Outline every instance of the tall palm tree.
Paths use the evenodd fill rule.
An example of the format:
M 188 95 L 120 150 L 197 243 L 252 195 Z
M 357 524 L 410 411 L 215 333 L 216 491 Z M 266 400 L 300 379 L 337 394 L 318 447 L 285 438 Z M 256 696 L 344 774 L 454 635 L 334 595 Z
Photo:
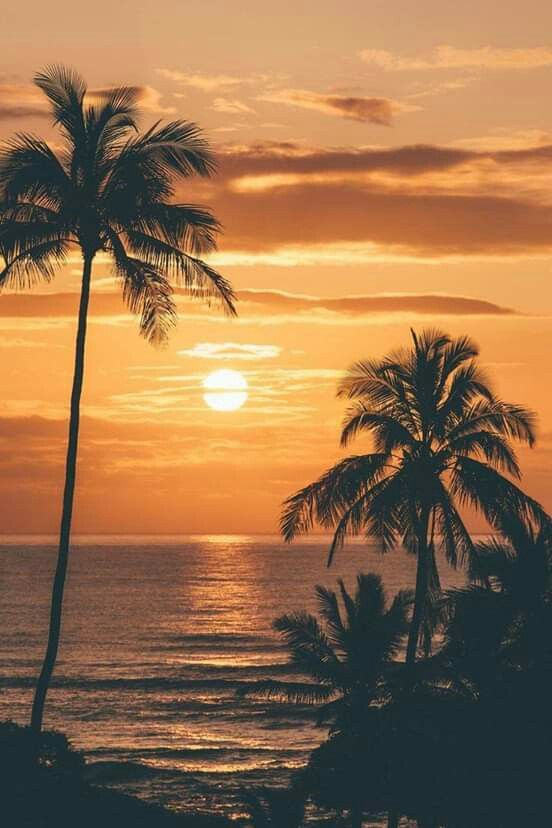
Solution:
M 390 698 L 396 685 L 395 677 L 400 665 L 395 661 L 407 632 L 412 593 L 408 590 L 399 592 L 388 608 L 381 577 L 374 574 L 358 574 L 355 595 L 349 593 L 342 580 L 338 581 L 341 604 L 337 593 L 322 586 L 315 587 L 321 622 L 313 614 L 303 611 L 283 615 L 274 621 L 274 627 L 282 636 L 291 655 L 291 661 L 310 681 L 303 683 L 287 683 L 276 681 L 262 681 L 251 684 L 241 692 L 266 698 L 275 698 L 298 703 L 319 705 L 318 724 L 329 725 L 331 734 L 342 735 L 356 743 L 361 735 L 369 708 L 378 708 Z M 362 811 L 358 802 L 352 806 L 352 822 L 355 827 L 362 824 Z
M 384 552 L 400 543 L 417 556 L 415 599 L 407 648 L 407 663 L 414 663 L 420 642 L 430 649 L 434 598 L 441 592 L 434 548 L 438 538 L 452 566 L 470 556 L 474 548 L 459 508 L 468 507 L 481 511 L 490 524 L 500 529 L 509 515 L 540 524 L 546 519 L 541 507 L 512 481 L 521 474 L 511 443 L 513 439 L 534 445 L 534 415 L 523 407 L 501 401 L 492 391 L 476 360 L 478 348 L 467 336 L 454 339 L 440 331 L 428 330 L 419 335 L 412 331 L 412 347 L 391 353 L 380 361 L 364 360 L 353 365 L 339 387 L 338 395 L 354 400 L 345 417 L 341 440 L 344 447 L 362 431 L 373 436 L 375 452 L 348 457 L 285 501 L 281 527 L 287 542 L 318 524 L 335 530 L 328 563 L 350 533 L 380 538 Z
M 80 401 L 83 381 L 87 317 L 93 262 L 99 251 L 109 255 L 129 310 L 140 315 L 140 331 L 151 343 L 163 343 L 177 316 L 170 282 L 180 285 L 191 295 L 218 300 L 229 314 L 235 313 L 231 285 L 199 257 L 214 249 L 218 223 L 207 209 L 175 201 L 175 182 L 193 175 L 208 176 L 215 170 L 213 157 L 197 125 L 188 122 L 156 123 L 140 135 L 137 128 L 136 90 L 122 87 L 87 97 L 87 86 L 80 76 L 67 68 L 52 66 L 33 79 L 50 103 L 54 122 L 61 134 L 61 147 L 53 147 L 32 134 L 19 134 L 3 147 L 0 156 L 0 248 L 6 264 L 0 274 L 0 286 L 29 287 L 42 281 L 49 282 L 72 250 L 81 251 L 83 264 L 62 512 L 57 568 L 54 578 L 48 644 L 33 703 L 31 721 L 33 729 L 41 730 L 44 706 L 58 650 L 65 578 L 69 551 L 78 443 Z

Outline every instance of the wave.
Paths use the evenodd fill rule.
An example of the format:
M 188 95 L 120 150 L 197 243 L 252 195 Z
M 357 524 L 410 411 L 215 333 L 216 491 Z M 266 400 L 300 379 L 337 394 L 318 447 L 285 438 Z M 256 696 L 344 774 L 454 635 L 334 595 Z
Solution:
M 118 753 L 131 757 L 137 755 L 146 759 L 202 759 L 217 758 L 224 759 L 235 756 L 262 756 L 289 757 L 302 756 L 304 751 L 292 749 L 246 746 L 227 746 L 223 747 L 188 747 L 184 748 L 172 747 L 145 747 L 138 749 L 127 749 L 121 748 Z M 113 755 L 113 749 L 105 748 L 99 748 L 87 751 L 88 756 Z
M 283 646 L 276 638 L 255 635 L 234 633 L 200 633 L 196 634 L 180 635 L 162 634 L 155 637 L 160 644 L 152 643 L 150 650 L 163 649 L 170 650 L 184 648 L 182 649 L 205 647 L 209 649 L 224 649 L 228 648 L 237 649 L 256 649 L 263 651 L 284 650 Z
M 151 692 L 175 691 L 193 689 L 220 689 L 235 690 L 252 680 L 260 677 L 295 676 L 299 673 L 291 664 L 226 666 L 198 664 L 196 665 L 186 665 L 185 669 L 178 669 L 182 673 L 187 673 L 189 677 L 169 676 L 94 678 L 63 676 L 54 677 L 51 687 L 60 689 L 96 691 L 125 690 Z M 37 679 L 33 676 L 10 676 L 0 679 L 0 688 L 26 689 L 35 685 Z M 216 675 L 209 679 L 209 673 Z
M 86 780 L 93 783 L 143 781 L 150 779 L 183 776 L 184 774 L 176 769 L 160 768 L 135 761 L 104 760 L 106 761 L 87 762 L 84 775 Z
M 194 769 L 189 771 L 162 767 L 157 767 L 137 761 L 110 760 L 88 762 L 84 776 L 89 783 L 102 785 L 121 786 L 128 791 L 134 783 L 143 796 L 147 789 L 142 786 L 157 782 L 175 790 L 179 799 L 194 792 L 213 793 L 213 784 L 218 792 L 225 787 L 240 793 L 250 785 L 261 786 L 286 784 L 289 780 L 289 776 L 296 768 L 296 763 L 267 768 L 246 768 L 229 772 L 224 769 L 214 769 L 208 770 Z

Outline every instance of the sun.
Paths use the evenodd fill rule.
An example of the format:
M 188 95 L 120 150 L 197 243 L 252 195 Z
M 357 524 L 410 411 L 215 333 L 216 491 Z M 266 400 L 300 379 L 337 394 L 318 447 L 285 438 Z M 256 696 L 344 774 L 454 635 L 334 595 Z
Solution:
M 239 372 L 229 369 L 220 369 L 209 374 L 203 381 L 205 392 L 203 396 L 206 403 L 211 409 L 218 411 L 234 411 L 242 407 L 248 398 L 246 378 Z

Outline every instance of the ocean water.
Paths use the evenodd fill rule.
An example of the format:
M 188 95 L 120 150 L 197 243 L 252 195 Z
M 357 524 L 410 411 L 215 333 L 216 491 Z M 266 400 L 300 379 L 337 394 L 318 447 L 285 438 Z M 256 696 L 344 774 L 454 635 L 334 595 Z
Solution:
M 338 554 L 331 569 L 326 569 L 327 537 L 312 537 L 287 546 L 276 536 L 210 536 L 167 537 L 76 536 L 71 554 L 59 660 L 47 704 L 45 727 L 63 730 L 87 756 L 92 779 L 176 809 L 239 814 L 241 790 L 284 783 L 326 734 L 314 725 L 311 708 L 237 697 L 239 685 L 259 679 L 298 680 L 270 623 L 282 612 L 301 609 L 316 610 L 312 589 L 318 582 L 332 587 L 339 576 L 352 586 L 358 571 L 382 573 L 389 595 L 414 584 L 415 559 L 400 550 L 382 557 L 376 546 L 356 541 Z M 0 718 L 24 723 L 28 719 L 34 682 L 45 645 L 51 583 L 56 554 L 53 538 L 0 537 Z M 442 585 L 461 584 L 464 576 L 441 563 Z

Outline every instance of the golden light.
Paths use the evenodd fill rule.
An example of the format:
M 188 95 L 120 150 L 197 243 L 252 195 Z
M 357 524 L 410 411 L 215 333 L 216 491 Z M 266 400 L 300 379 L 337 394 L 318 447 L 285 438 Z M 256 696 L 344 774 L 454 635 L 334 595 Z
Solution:
M 203 381 L 203 386 L 206 390 L 203 396 L 206 403 L 211 409 L 218 411 L 234 411 L 242 407 L 248 396 L 246 379 L 240 372 L 229 369 L 220 369 L 209 374 Z

